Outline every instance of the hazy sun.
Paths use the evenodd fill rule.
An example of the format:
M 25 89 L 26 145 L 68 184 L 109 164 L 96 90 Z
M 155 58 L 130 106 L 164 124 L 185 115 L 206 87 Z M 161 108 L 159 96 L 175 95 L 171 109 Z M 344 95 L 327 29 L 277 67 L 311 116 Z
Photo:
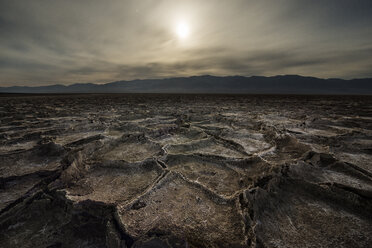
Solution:
M 180 39 L 184 39 L 188 37 L 190 33 L 189 27 L 186 22 L 182 22 L 178 23 L 178 24 L 176 28 L 176 32 L 178 36 Z

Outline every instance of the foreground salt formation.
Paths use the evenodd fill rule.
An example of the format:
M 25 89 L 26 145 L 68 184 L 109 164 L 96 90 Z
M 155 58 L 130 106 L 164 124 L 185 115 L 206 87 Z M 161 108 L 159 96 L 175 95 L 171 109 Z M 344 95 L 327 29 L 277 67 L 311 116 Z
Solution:
M 372 102 L 369 97 L 319 97 L 163 95 L 63 95 L 59 96 L 4 96 L 0 98 L 0 247 L 331 247 L 367 247 L 372 245 Z

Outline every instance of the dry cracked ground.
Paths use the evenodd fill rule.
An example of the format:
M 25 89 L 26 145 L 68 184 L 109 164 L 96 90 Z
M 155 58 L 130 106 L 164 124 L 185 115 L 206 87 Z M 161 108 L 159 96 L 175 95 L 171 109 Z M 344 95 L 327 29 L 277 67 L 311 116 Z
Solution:
M 61 95 L 21 96 L 2 95 L 0 102 L 0 247 L 250 247 L 372 247 L 372 99 L 368 97 L 179 95 L 118 95 Z

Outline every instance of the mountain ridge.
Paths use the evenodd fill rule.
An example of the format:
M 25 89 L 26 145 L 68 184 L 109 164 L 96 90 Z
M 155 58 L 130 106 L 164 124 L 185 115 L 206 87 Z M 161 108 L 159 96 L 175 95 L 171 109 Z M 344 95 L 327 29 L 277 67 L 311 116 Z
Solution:
M 157 79 L 146 79 L 124 80 L 111 82 L 104 84 L 82 83 L 73 84 L 68 86 L 59 84 L 44 86 L 22 86 L 0 87 L 0 93 L 208 93 L 261 94 L 353 94 L 372 95 L 372 78 L 352 79 L 348 80 L 335 78 L 323 79 L 314 77 L 294 75 L 280 75 L 268 77 L 262 76 L 252 76 L 248 77 L 242 76 L 222 76 L 203 75 L 201 76 L 180 77 Z

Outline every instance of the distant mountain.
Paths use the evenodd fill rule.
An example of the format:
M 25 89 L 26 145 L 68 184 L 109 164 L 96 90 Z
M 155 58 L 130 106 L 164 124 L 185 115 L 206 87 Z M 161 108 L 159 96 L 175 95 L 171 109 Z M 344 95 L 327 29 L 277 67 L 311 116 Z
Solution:
M 61 85 L 55 85 L 35 87 L 18 86 L 10 87 L 0 87 L 0 92 L 5 93 L 230 93 L 253 94 L 353 94 L 372 95 L 372 78 L 347 80 L 337 79 L 323 79 L 293 75 L 276 76 L 270 77 L 254 76 L 250 77 L 236 76 L 219 77 L 206 75 L 204 76 L 183 77 L 162 79 L 153 79 L 111 82 L 106 84 L 75 84 L 67 86 Z

